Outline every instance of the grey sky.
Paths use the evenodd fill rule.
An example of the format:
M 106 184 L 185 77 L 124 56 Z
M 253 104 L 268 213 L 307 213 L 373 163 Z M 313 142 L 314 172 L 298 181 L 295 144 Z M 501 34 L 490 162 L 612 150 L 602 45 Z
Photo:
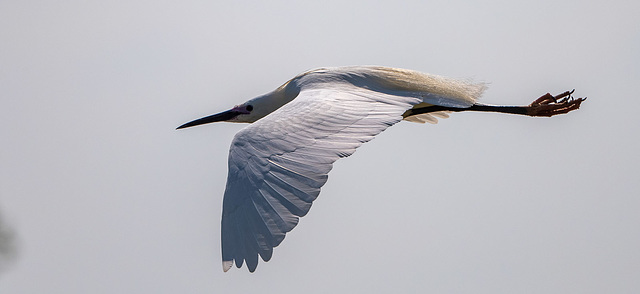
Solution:
M 2 146 L 0 157 L 0 219 L 14 233 L 17 258 L 0 276 L 0 293 L 170 293 L 329 292 L 530 293 L 637 293 L 640 289 L 640 213 L 638 84 L 640 80 L 640 4 L 636 1 L 394 1 L 241 2 L 221 1 L 109 1 L 0 1 L 0 115 Z M 338 161 L 312 210 L 274 251 L 274 257 L 251 274 L 244 268 L 223 274 L 220 263 L 220 219 L 229 144 L 242 124 L 217 124 L 179 131 L 173 129 L 186 121 L 223 110 L 269 91 L 300 72 L 317 67 L 362 64 L 392 66 L 491 83 L 481 101 L 498 104 L 527 104 L 544 93 L 576 89 L 576 95 L 590 97 L 577 112 L 548 119 L 472 113 L 455 114 L 435 126 L 399 123 L 359 149 L 352 157 Z

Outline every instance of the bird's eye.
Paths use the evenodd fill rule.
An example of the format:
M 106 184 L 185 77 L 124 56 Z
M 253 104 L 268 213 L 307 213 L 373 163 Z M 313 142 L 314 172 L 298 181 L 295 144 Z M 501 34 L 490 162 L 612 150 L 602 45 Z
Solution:
M 253 110 L 253 106 L 251 105 L 247 105 L 246 108 L 247 111 L 252 111 Z

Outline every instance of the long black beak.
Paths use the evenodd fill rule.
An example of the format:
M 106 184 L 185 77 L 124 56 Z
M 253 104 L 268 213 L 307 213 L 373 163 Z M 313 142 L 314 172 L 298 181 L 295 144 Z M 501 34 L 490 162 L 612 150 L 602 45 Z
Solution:
M 227 111 L 212 115 L 195 120 L 184 124 L 176 128 L 177 129 L 181 129 L 194 126 L 211 123 L 229 120 L 235 117 L 241 113 L 236 110 L 232 109 Z

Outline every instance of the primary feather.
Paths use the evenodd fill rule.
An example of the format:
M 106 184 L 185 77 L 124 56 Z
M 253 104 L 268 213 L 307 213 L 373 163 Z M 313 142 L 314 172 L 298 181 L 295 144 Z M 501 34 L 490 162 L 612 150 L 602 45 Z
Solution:
M 449 115 L 435 113 L 404 118 L 403 114 L 410 109 L 437 105 L 451 107 L 468 107 L 474 104 L 485 89 L 485 84 L 476 84 L 408 70 L 370 66 L 315 69 L 299 75 L 272 92 L 248 101 L 257 109 L 262 106 L 268 107 L 269 111 L 256 111 L 253 116 L 239 117 L 237 121 L 255 122 L 242 130 L 234 137 L 229 154 L 229 171 L 223 204 L 222 229 L 222 250 L 223 268 L 226 272 L 234 262 L 238 268 L 245 262 L 252 273 L 258 265 L 258 255 L 266 262 L 271 258 L 273 249 L 282 242 L 286 234 L 296 226 L 299 218 L 307 213 L 326 181 L 333 164 L 337 159 L 353 154 L 355 149 L 392 125 L 404 119 L 415 122 L 433 122 L 434 116 L 445 117 Z

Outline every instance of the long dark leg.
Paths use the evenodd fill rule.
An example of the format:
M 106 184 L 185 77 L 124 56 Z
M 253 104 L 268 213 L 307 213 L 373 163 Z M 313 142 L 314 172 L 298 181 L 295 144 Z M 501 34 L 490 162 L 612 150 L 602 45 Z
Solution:
M 408 110 L 402 117 L 407 117 L 425 113 L 443 111 L 455 111 L 453 112 L 468 111 L 497 112 L 524 115 L 536 117 L 542 116 L 549 117 L 560 114 L 564 114 L 579 108 L 581 103 L 587 98 L 574 98 L 570 95 L 575 91 L 567 91 L 561 94 L 554 96 L 548 93 L 542 96 L 527 106 L 497 106 L 491 105 L 475 104 L 467 108 L 461 108 L 438 106 L 432 106 Z

